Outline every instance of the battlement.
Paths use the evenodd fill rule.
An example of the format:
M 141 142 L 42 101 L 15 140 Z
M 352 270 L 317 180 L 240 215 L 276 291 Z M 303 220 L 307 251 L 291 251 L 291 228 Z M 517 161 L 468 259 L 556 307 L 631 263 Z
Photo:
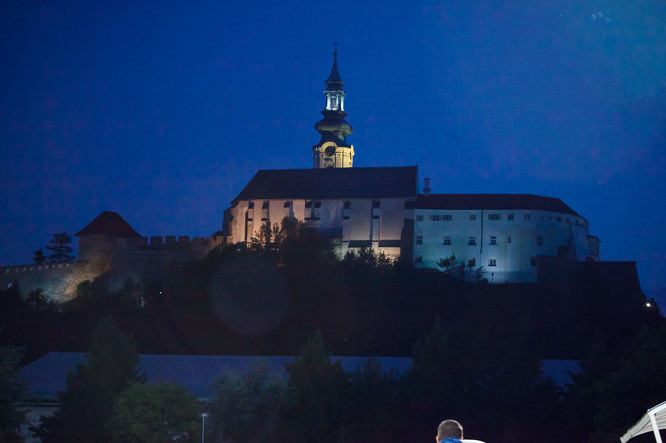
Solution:
M 163 237 L 159 236 L 143 237 L 137 239 L 133 239 L 129 243 L 134 242 L 133 246 L 143 249 L 150 249 L 154 250 L 167 249 L 210 249 L 224 242 L 224 237 L 219 236 L 207 237 L 191 237 L 186 235 L 180 236 L 168 235 Z

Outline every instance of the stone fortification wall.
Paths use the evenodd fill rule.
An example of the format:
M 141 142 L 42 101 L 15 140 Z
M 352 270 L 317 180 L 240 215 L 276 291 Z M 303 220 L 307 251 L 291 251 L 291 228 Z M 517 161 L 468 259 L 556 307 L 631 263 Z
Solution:
M 127 247 L 118 250 L 113 261 L 107 292 L 114 292 L 118 290 L 129 280 L 138 283 L 143 284 L 160 279 L 169 265 L 173 263 L 182 263 L 187 261 L 201 259 L 213 248 L 223 242 L 223 237 L 211 237 L 207 238 L 199 237 L 192 239 L 187 236 L 168 236 L 164 237 L 145 237 L 140 239 L 136 247 Z
M 87 262 L 79 261 L 77 262 L 53 263 L 35 264 L 0 267 L 0 288 L 5 289 L 18 282 L 21 293 L 25 298 L 31 292 L 41 288 L 49 299 L 60 302 L 69 300 L 75 296 L 77 285 L 86 280 L 93 280 L 98 274 Z
M 179 263 L 202 258 L 214 247 L 224 242 L 224 237 L 196 237 L 192 239 L 188 236 L 167 236 L 165 237 L 146 237 L 134 239 L 117 239 L 117 249 L 111 251 L 107 249 L 85 251 L 89 259 L 84 261 L 57 263 L 31 264 L 0 267 L 0 289 L 6 289 L 17 281 L 24 297 L 34 290 L 41 289 L 50 300 L 61 302 L 75 298 L 77 285 L 86 280 L 93 280 L 105 271 L 110 273 L 107 292 L 116 292 L 129 280 L 141 284 L 158 279 L 170 263 Z

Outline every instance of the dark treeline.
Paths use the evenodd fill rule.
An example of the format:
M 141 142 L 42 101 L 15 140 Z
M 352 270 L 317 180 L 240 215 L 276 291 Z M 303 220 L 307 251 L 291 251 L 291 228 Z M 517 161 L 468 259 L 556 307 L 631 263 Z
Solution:
M 78 286 L 76 299 L 56 305 L 39 291 L 22 295 L 17 284 L 0 293 L 0 343 L 23 346 L 28 362 L 50 351 L 85 351 L 98 320 L 109 315 L 121 330 L 132 335 L 139 353 L 262 355 L 298 355 L 308 339 L 320 331 L 327 348 L 335 355 L 413 356 L 413 371 L 386 388 L 377 420 L 390 420 L 387 430 L 403 437 L 394 441 L 429 441 L 433 436 L 433 424 L 446 417 L 460 418 L 473 435 L 491 441 L 561 441 L 565 435 L 585 441 L 592 434 L 601 440 L 631 425 L 645 410 L 666 397 L 664 386 L 636 386 L 637 391 L 625 391 L 634 372 L 664 367 L 663 342 L 654 341 L 656 350 L 649 358 L 662 362 L 652 366 L 639 361 L 647 351 L 639 349 L 652 337 L 665 336 L 663 323 L 657 305 L 647 309 L 640 288 L 604 274 L 595 265 L 583 266 L 554 283 L 492 285 L 484 283 L 466 283 L 446 273 L 433 270 L 419 270 L 365 250 L 337 261 L 327 240 L 298 223 L 286 221 L 281 228 L 266 228 L 250 248 L 227 246 L 216 249 L 200 261 L 172 265 L 160 279 L 140 285 L 129 280 L 119 292 L 107 293 L 108 274 Z M 580 359 L 584 371 L 567 390 L 559 390 L 541 378 L 540 360 L 546 358 Z M 621 409 L 616 405 L 622 394 L 627 394 Z

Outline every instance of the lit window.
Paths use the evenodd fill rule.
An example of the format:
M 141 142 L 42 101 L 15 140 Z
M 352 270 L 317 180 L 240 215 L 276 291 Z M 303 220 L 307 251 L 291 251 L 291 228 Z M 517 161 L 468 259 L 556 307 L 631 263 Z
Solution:
M 499 220 L 501 219 L 501 215 L 499 214 L 489 214 L 488 217 L 489 220 Z
M 472 214 L 470 215 L 469 216 L 469 220 L 471 221 L 475 221 L 476 219 L 476 214 Z
M 423 221 L 423 215 L 417 215 L 416 217 L 416 221 Z
M 418 245 L 422 245 L 423 243 L 423 239 L 421 235 L 417 236 L 416 237 L 416 244 Z
M 531 214 L 524 214 L 524 220 L 529 220 L 527 221 L 531 220 Z
M 491 236 L 490 239 L 490 245 L 497 245 L 497 237 L 495 236 Z
M 473 237 L 469 237 L 469 241 L 468 245 L 476 245 L 476 242 L 475 237 L 471 236 Z
M 543 236 L 537 236 L 537 245 L 538 247 L 542 247 L 543 245 Z
M 446 245 L 451 245 L 451 238 L 450 236 L 446 236 L 445 235 L 443 244 Z
M 508 220 L 514 220 L 514 214 L 508 214 L 507 217 Z
M 489 263 L 488 265 L 489 267 L 493 267 L 497 266 L 496 263 L 496 259 L 489 259 Z

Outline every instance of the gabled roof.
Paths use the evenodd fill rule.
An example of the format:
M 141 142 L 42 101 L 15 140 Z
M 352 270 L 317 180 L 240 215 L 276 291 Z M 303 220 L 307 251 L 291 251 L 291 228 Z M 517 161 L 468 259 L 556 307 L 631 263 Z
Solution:
M 417 192 L 417 167 L 345 168 L 302 169 L 282 170 L 259 170 L 241 193 L 231 202 L 234 206 L 239 200 L 280 199 L 312 199 L 406 197 L 415 196 Z
M 105 234 L 121 238 L 134 237 L 142 237 L 116 212 L 108 211 L 104 211 L 80 231 L 75 234 L 76 236 L 100 234 Z
M 555 212 L 579 216 L 575 211 L 558 198 L 547 197 L 529 194 L 429 194 L 427 195 L 418 195 L 416 205 L 416 209 L 439 209 L 462 210 L 538 210 Z

